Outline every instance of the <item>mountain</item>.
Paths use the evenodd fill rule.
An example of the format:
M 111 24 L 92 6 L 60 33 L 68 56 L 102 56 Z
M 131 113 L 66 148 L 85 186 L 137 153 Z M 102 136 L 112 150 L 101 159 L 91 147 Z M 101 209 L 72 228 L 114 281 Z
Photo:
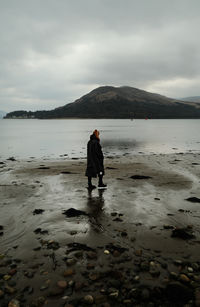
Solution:
M 4 117 L 5 115 L 6 117 L 6 112 L 1 110 L 0 111 L 0 119 Z
M 195 96 L 191 97 L 187 97 L 180 99 L 184 101 L 193 102 L 200 103 L 200 96 Z
M 125 86 L 121 87 L 103 86 L 98 88 L 97 88 L 73 102 L 49 111 L 35 111 L 37 112 L 17 111 L 9 113 L 5 118 L 37 118 L 41 119 L 64 118 L 147 118 L 200 118 L 200 106 L 196 103 L 183 101 L 170 98 L 158 94 L 150 93 L 136 88 Z

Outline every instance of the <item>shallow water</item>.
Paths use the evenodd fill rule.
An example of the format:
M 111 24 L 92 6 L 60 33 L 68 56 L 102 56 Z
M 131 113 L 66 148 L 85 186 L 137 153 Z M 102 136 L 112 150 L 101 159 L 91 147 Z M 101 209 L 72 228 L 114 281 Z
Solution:
M 178 152 L 199 151 L 200 147 L 199 130 L 200 132 L 200 120 L 150 120 L 106 119 L 85 119 L 43 120 L 9 119 L 7 120 L 0 120 L 0 157 L 5 158 L 12 156 L 19 158 L 27 158 L 33 156 L 37 158 L 45 157 L 52 158 L 57 158 L 61 155 L 65 155 L 70 158 L 78 158 L 86 156 L 86 147 L 89 136 L 95 128 L 100 130 L 100 134 L 101 142 L 105 156 L 125 155 L 143 153 L 147 154 L 156 153 L 174 153 Z

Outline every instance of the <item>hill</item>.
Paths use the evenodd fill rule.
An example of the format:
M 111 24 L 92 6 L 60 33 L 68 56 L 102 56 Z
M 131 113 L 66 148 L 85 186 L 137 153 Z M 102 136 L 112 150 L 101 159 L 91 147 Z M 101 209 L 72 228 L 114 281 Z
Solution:
M 17 111 L 9 113 L 5 118 L 38 118 L 42 119 L 65 118 L 147 118 L 200 118 L 200 105 L 192 102 L 183 102 L 183 101 L 170 98 L 157 94 L 147 92 L 136 88 L 125 86 L 121 87 L 104 86 L 97 88 L 73 102 L 49 111 L 35 111 L 37 112 Z

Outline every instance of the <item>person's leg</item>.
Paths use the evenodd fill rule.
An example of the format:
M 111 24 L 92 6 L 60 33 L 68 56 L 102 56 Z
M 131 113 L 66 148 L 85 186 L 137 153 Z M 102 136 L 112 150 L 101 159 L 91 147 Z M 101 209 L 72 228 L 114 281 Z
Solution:
M 99 180 L 98 187 L 101 188 L 105 188 L 108 186 L 103 183 L 103 175 L 100 175 L 99 173 Z
M 88 186 L 91 186 L 92 184 L 92 177 L 89 177 L 88 175 Z
M 92 177 L 88 176 L 88 188 L 93 189 L 97 187 L 93 185 L 92 184 Z

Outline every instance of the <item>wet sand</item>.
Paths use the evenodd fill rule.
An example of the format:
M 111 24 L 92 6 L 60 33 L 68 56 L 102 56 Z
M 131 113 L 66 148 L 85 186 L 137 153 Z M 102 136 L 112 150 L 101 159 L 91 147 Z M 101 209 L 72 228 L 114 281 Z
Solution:
M 58 160 L 39 160 L 32 158 L 22 161 L 0 160 L 0 293 L 0 306 L 6 306 L 14 298 L 22 306 L 173 306 L 185 306 L 200 306 L 200 223 L 199 185 L 200 181 L 200 153 L 179 153 L 168 155 L 143 155 L 116 157 L 106 157 L 105 162 L 105 180 L 109 189 L 87 191 L 87 179 L 84 175 L 86 159 L 72 160 L 62 158 Z M 84 215 L 69 217 L 62 213 L 71 208 L 82 210 Z M 95 178 L 92 183 L 98 184 Z M 185 200 L 192 197 L 192 201 Z

